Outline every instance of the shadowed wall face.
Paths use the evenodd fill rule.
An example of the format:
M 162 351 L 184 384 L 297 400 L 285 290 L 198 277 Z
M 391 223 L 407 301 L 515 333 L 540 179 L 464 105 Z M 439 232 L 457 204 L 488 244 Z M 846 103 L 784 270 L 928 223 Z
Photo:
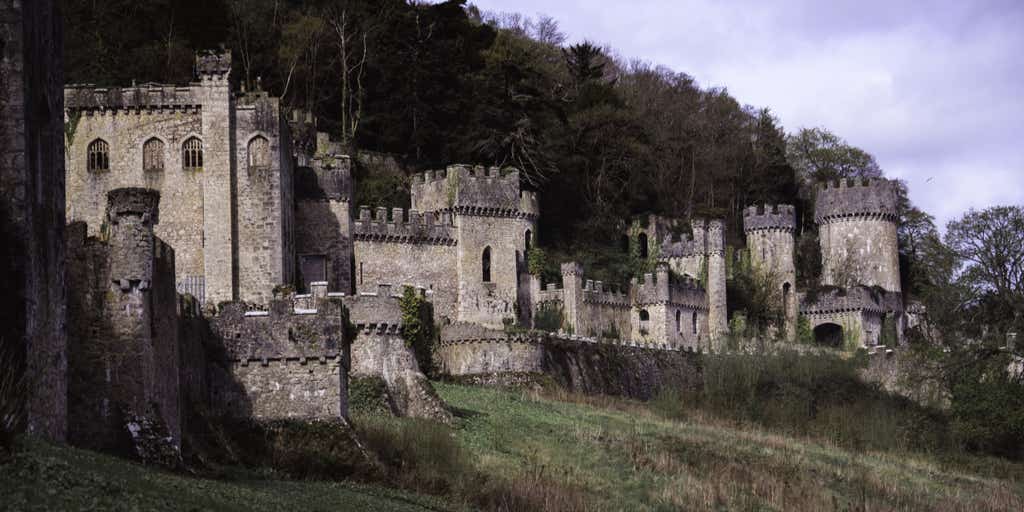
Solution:
M 63 109 L 60 18 L 54 0 L 0 1 L 0 238 L 7 255 L 0 264 L 0 283 L 5 291 L 2 307 L 9 321 L 1 342 L 17 360 L 15 371 L 26 371 L 31 378 L 27 403 L 28 431 L 57 441 L 66 438 L 66 323 L 63 261 L 64 257 L 63 228 L 64 224 Z

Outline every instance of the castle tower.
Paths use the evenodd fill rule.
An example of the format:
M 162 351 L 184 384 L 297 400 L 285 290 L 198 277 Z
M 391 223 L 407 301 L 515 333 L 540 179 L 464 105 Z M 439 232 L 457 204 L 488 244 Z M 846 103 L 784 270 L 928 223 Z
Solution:
M 504 322 L 515 321 L 521 303 L 519 291 L 520 275 L 524 265 L 527 242 L 536 231 L 538 212 L 536 196 L 532 192 L 521 190 L 518 170 L 453 165 L 442 171 L 424 173 L 422 180 L 416 179 L 412 185 L 412 211 L 439 213 L 441 218 L 450 215 L 456 236 L 456 258 L 458 321 L 478 323 L 490 327 L 501 328 Z
M 744 212 L 743 220 L 747 246 L 752 261 L 759 269 L 772 275 L 780 294 L 784 315 L 784 331 L 786 339 L 791 340 L 795 339 L 795 328 L 798 311 L 798 302 L 795 291 L 796 275 L 794 261 L 795 244 L 794 240 L 795 226 L 795 218 L 794 207 L 790 205 L 764 205 L 748 207 Z
M 856 179 L 826 184 L 819 188 L 816 202 L 815 219 L 819 226 L 819 239 L 823 263 L 822 284 L 844 287 L 857 285 L 876 286 L 891 292 L 901 292 L 897 235 L 897 214 L 898 190 L 895 182 L 883 179 Z
M 203 190 L 203 249 L 206 302 L 213 304 L 238 298 L 237 239 L 237 212 L 235 208 L 235 172 L 231 150 L 236 144 L 232 137 L 232 101 L 229 79 L 231 64 L 231 53 L 210 53 L 196 55 L 196 74 L 200 82 L 199 94 L 202 107 L 201 117 Z
M 708 327 L 712 345 L 715 348 L 716 341 L 728 333 L 726 286 L 725 246 L 724 223 L 719 219 L 713 219 L 706 222 L 705 243 L 707 274 L 706 285 L 708 304 Z
M 560 268 L 563 282 L 563 311 L 565 327 L 573 332 L 578 334 L 582 333 L 581 316 L 581 311 L 583 307 L 583 290 L 584 286 L 583 277 L 583 267 L 579 263 L 573 262 L 562 263 Z

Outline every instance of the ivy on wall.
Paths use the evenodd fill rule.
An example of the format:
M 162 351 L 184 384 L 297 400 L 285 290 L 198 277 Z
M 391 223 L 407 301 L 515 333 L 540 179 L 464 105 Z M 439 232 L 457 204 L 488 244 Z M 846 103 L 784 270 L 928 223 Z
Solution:
M 412 287 L 406 286 L 399 301 L 402 318 L 401 335 L 407 346 L 412 348 L 418 363 L 422 372 L 429 376 L 433 371 L 433 352 L 437 336 L 437 331 L 433 322 L 433 306 L 426 298 L 417 293 Z

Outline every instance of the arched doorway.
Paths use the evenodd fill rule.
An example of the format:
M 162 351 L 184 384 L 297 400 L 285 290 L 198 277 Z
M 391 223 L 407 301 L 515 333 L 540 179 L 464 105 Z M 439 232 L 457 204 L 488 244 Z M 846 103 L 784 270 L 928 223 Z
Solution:
M 840 348 L 843 343 L 843 329 L 840 325 L 833 323 L 824 323 L 815 327 L 813 331 L 814 339 L 816 344 L 836 348 Z

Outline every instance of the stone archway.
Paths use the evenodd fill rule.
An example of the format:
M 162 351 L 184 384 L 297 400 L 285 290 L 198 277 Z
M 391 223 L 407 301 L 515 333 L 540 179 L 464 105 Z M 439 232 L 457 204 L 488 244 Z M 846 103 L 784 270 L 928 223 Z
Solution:
M 827 322 L 816 326 L 813 330 L 814 339 L 816 344 L 822 346 L 826 346 L 834 348 L 841 348 L 843 345 L 844 334 L 842 326 L 835 323 Z

